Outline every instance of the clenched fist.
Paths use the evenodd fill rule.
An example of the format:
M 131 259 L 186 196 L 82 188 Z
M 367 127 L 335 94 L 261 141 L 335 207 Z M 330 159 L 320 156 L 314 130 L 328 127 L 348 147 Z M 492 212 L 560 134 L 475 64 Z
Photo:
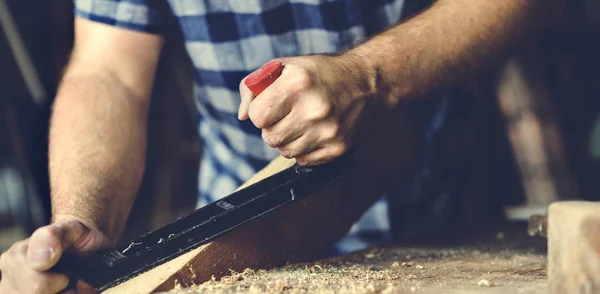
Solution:
M 55 223 L 41 228 L 35 231 L 30 238 L 16 243 L 0 256 L 0 269 L 2 276 L 0 283 L 0 294 L 12 294 L 21 293 L 34 294 L 57 293 L 65 289 L 69 283 L 69 278 L 65 275 L 51 270 L 65 251 L 69 250 L 77 254 L 84 254 L 110 245 L 109 240 L 101 233 L 89 228 L 76 219 L 72 218 L 66 218 Z
M 254 125 L 262 130 L 262 138 L 270 146 L 278 149 L 281 155 L 287 158 L 295 158 L 300 165 L 315 165 L 330 161 L 344 154 L 354 144 L 355 136 L 366 119 L 369 107 L 374 96 L 374 78 L 370 77 L 362 61 L 358 56 L 343 54 L 338 56 L 316 55 L 276 59 L 284 65 L 281 76 L 256 97 L 245 84 L 245 78 L 240 85 L 241 102 L 238 114 L 240 120 L 250 119 Z

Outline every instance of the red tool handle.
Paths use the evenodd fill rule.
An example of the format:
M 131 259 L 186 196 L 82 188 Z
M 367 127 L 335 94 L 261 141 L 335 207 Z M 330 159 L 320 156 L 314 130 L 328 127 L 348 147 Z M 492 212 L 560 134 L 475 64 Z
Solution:
M 283 68 L 283 64 L 278 61 L 271 61 L 264 65 L 259 69 L 250 75 L 245 81 L 245 85 L 257 96 L 265 89 L 269 86 L 281 75 Z

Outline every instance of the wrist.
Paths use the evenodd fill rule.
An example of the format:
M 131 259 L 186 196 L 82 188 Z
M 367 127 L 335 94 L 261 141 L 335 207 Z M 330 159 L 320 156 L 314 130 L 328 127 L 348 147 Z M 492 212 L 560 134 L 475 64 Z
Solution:
M 382 98 L 381 76 L 373 60 L 369 58 L 367 54 L 365 54 L 359 50 L 353 49 L 342 54 L 340 57 L 344 59 L 347 67 L 347 72 L 355 76 L 357 81 L 356 85 L 363 94 L 370 99 L 378 100 Z
M 354 70 L 358 72 L 362 81 L 368 88 L 368 96 L 370 100 L 383 107 L 389 109 L 393 108 L 399 103 L 402 98 L 406 97 L 408 93 L 405 82 L 399 84 L 393 80 L 399 80 L 394 75 L 390 75 L 387 66 L 388 61 L 384 60 L 387 57 L 376 50 L 370 44 L 365 43 L 350 50 L 343 54 L 346 58 L 350 60 L 354 67 L 348 70 Z

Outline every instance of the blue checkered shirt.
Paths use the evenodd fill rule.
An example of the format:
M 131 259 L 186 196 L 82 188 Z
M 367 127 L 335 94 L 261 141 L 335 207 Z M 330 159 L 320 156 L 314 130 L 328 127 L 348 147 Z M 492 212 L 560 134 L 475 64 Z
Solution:
M 278 155 L 277 151 L 264 143 L 259 130 L 249 120 L 241 122 L 237 118 L 237 111 L 240 100 L 238 85 L 245 76 L 272 59 L 279 57 L 338 52 L 354 45 L 400 21 L 403 0 L 75 0 L 75 15 L 95 21 L 129 29 L 157 34 L 164 34 L 167 17 L 174 15 L 177 19 L 185 40 L 186 47 L 195 69 L 195 81 L 196 103 L 199 116 L 199 133 L 204 145 L 203 157 L 199 174 L 199 207 L 229 194 Z M 389 224 L 385 199 L 375 204 L 351 230 L 345 239 L 338 243 L 337 251 L 346 252 L 364 248 L 388 237 Z M 380 232 L 379 237 L 369 240 L 359 237 L 365 235 L 374 236 L 363 232 Z

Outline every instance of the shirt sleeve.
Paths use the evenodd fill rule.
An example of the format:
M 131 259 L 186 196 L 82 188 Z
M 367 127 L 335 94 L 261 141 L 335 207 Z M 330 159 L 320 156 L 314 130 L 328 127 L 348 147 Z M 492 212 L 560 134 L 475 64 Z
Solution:
M 138 31 L 157 34 L 163 33 L 170 10 L 168 6 L 167 0 L 74 0 L 74 10 L 75 15 L 89 20 L 115 26 Z

